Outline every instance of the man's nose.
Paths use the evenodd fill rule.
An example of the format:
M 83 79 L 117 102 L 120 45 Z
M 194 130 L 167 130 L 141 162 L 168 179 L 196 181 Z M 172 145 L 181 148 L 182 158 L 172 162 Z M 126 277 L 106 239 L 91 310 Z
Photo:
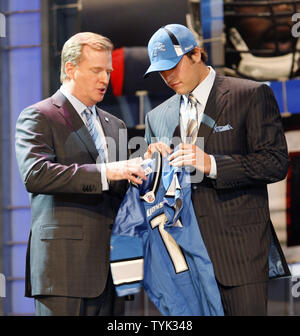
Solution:
M 174 72 L 173 69 L 171 69 L 169 70 L 161 71 L 161 73 L 160 71 L 161 75 L 165 80 L 165 81 L 169 82 L 173 77 Z
M 99 74 L 98 78 L 100 82 L 108 84 L 110 79 L 110 73 L 109 73 L 106 71 L 101 71 Z

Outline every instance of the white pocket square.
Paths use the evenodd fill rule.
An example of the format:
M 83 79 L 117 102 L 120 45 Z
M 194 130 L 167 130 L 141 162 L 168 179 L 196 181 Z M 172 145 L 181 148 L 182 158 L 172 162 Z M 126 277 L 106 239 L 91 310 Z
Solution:
M 215 126 L 214 129 L 214 133 L 227 131 L 233 129 L 233 127 L 229 124 L 228 124 L 224 126 Z

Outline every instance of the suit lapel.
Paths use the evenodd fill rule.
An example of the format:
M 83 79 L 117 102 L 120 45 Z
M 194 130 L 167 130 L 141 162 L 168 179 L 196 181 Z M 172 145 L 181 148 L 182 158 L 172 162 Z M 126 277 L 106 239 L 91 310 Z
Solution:
M 64 118 L 72 131 L 74 131 L 83 143 L 90 154 L 93 160 L 96 162 L 99 155 L 94 143 L 94 142 L 82 120 L 72 105 L 64 95 L 58 90 L 52 97 L 53 104 L 59 107 L 59 112 Z
M 106 116 L 104 111 L 97 107 L 96 106 L 96 111 L 98 115 L 99 119 L 101 123 L 102 128 L 105 136 L 111 136 L 112 132 L 112 128 L 110 118 L 107 116 Z
M 225 77 L 218 74 L 216 74 L 216 77 L 208 99 L 204 112 L 204 114 L 208 116 L 215 121 L 214 127 L 217 123 L 220 116 L 224 111 L 227 105 L 228 101 L 228 95 L 229 91 L 224 82 Z M 204 123 L 201 123 L 199 129 L 198 133 L 198 137 L 204 137 L 204 144 L 206 144 L 209 137 L 213 130 L 214 129 Z
M 205 108 L 204 113 L 206 115 L 215 121 L 215 126 L 221 114 L 223 113 L 227 106 L 229 97 L 229 89 L 226 87 L 225 78 L 223 75 L 216 74 L 215 80 L 212 88 Z M 180 125 L 179 124 L 180 96 L 176 94 L 168 105 L 165 114 L 168 119 L 168 123 L 163 123 L 162 128 L 161 134 L 167 134 L 171 137 L 173 136 L 181 137 Z M 201 123 L 198 132 L 198 137 L 204 137 L 204 144 L 206 144 L 209 137 L 213 130 L 213 128 L 209 126 L 204 123 Z M 168 129 L 164 129 L 165 125 L 168 124 Z
M 116 143 L 116 148 L 113 148 L 107 151 L 108 157 L 108 162 L 116 161 L 117 159 L 115 156 L 115 151 L 119 150 L 118 149 L 118 136 L 114 134 L 114 129 L 112 125 L 110 115 L 106 112 L 97 107 L 96 106 L 96 111 L 98 115 L 102 128 L 104 135 L 109 142 L 108 138 L 113 138 L 114 142 L 115 145 Z M 107 146 L 109 146 L 109 143 L 106 143 Z
M 160 129 L 160 135 L 161 133 L 160 139 L 162 138 L 166 138 L 171 139 L 175 136 L 180 138 L 180 121 L 179 117 L 180 113 L 180 102 L 181 96 L 176 94 L 177 95 L 173 96 L 167 105 L 165 109 L 166 110 L 161 111 L 161 117 L 165 119 L 163 120 L 158 120 L 159 125 Z

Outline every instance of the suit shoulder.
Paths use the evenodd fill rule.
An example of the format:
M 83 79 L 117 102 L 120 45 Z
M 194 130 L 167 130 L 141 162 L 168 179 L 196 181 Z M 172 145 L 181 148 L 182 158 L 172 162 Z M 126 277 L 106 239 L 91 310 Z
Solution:
M 224 80 L 226 81 L 226 85 L 228 85 L 228 87 L 239 91 L 250 90 L 254 90 L 262 86 L 269 86 L 264 82 L 260 82 L 248 79 L 234 77 L 228 76 L 223 76 Z
M 160 112 L 165 109 L 168 105 L 172 103 L 177 99 L 178 99 L 179 101 L 180 97 L 178 94 L 174 94 L 176 95 L 173 95 L 169 98 L 163 102 L 147 113 L 148 117 L 150 117 L 154 116 L 158 113 L 162 113 Z
M 47 97 L 49 98 L 46 98 L 42 100 L 32 104 L 33 105 L 30 105 L 23 110 L 30 109 L 42 110 L 49 106 L 52 105 L 51 98 L 52 97 Z
M 41 115 L 46 115 L 50 113 L 53 109 L 53 105 L 51 99 L 51 97 L 49 97 L 45 99 L 28 106 L 22 110 L 20 116 L 23 115 L 29 114 L 33 116 L 38 114 Z
M 225 77 L 227 82 L 225 84 L 228 89 L 235 95 L 237 95 L 246 99 L 259 98 L 259 99 L 264 98 L 274 100 L 275 98 L 274 92 L 267 82 L 261 82 L 248 79 L 239 78 L 231 77 Z

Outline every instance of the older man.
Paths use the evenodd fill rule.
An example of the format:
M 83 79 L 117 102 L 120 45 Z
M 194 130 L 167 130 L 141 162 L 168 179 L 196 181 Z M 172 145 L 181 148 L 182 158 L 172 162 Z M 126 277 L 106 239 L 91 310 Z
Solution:
M 32 215 L 32 222 L 27 252 L 26 277 L 26 296 L 35 297 L 36 315 L 105 315 L 122 314 L 122 303 L 116 299 L 109 269 L 110 234 L 115 215 L 126 187 L 127 179 L 136 183 L 141 183 L 145 176 L 140 166 L 131 160 L 127 161 L 127 149 L 119 153 L 120 143 L 126 141 L 126 127 L 122 121 L 97 107 L 96 103 L 101 102 L 105 94 L 109 81 L 112 68 L 111 52 L 113 47 L 110 39 L 94 33 L 79 33 L 70 38 L 63 47 L 61 61 L 61 76 L 62 86 L 54 95 L 23 110 L 18 119 L 16 129 L 16 152 L 19 168 L 26 188 L 30 195 Z

